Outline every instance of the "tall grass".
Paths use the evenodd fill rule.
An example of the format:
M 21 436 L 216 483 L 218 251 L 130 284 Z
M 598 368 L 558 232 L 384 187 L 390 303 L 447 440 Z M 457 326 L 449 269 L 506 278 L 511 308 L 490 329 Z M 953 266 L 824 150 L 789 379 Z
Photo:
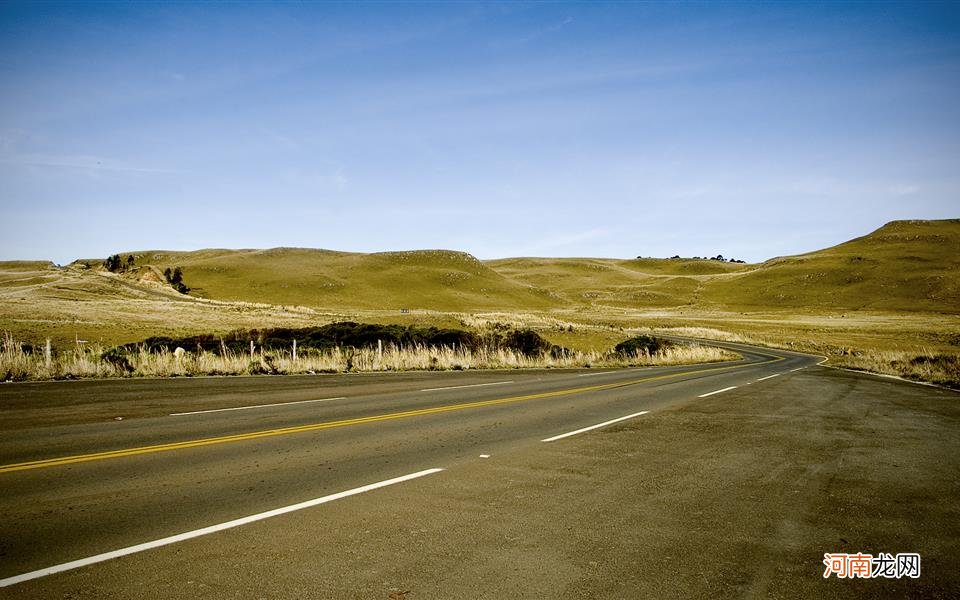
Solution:
M 609 367 L 671 365 L 732 360 L 739 358 L 735 353 L 707 346 L 693 345 L 671 346 L 653 354 L 645 353 L 629 356 L 600 352 L 574 352 L 558 356 L 547 353 L 531 356 L 503 348 L 483 348 L 472 351 L 466 348 L 386 345 L 381 352 L 374 348 L 335 348 L 323 351 L 301 349 L 295 359 L 291 350 L 256 350 L 253 354 L 223 349 L 218 352 L 150 352 L 145 347 L 119 356 L 113 353 L 104 354 L 104 348 L 97 345 L 56 352 L 48 367 L 43 352 L 30 351 L 7 333 L 0 350 L 0 381 L 118 377 L 155 377 L 225 375 L 327 373 L 424 370 Z
M 862 351 L 847 355 L 843 355 L 830 359 L 831 363 L 847 368 L 894 375 L 912 380 L 929 382 L 953 388 L 960 389 L 960 355 L 927 352 L 885 351 Z

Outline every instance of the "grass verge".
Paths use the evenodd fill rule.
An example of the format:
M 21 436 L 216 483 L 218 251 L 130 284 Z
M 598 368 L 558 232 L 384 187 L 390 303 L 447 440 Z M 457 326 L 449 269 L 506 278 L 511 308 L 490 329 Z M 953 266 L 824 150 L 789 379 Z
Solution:
M 293 349 L 266 348 L 255 345 L 253 352 L 238 351 L 225 346 L 217 351 L 161 348 L 155 351 L 144 345 L 122 353 L 96 345 L 87 347 L 79 345 L 68 351 L 58 351 L 48 360 L 43 350 L 37 351 L 6 334 L 0 352 L 0 381 L 127 377 L 163 377 L 216 375 L 299 374 L 422 370 L 621 367 L 690 364 L 735 360 L 740 357 L 733 352 L 698 344 L 668 344 L 653 352 L 644 350 L 633 353 L 591 351 L 539 352 L 532 354 L 509 348 L 386 344 L 382 347 L 338 347 L 318 349 L 307 348 L 294 353 Z

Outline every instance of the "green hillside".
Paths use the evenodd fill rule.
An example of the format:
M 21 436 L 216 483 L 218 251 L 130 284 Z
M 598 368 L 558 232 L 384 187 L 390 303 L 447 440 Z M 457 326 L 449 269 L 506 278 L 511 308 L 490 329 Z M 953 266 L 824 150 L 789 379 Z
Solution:
M 278 248 L 266 250 L 205 250 L 193 252 L 172 252 L 160 251 L 132 252 L 138 265 L 149 264 L 162 268 L 180 266 L 183 270 L 183 278 L 194 296 L 223 300 L 345 309 L 424 309 L 440 311 L 492 310 L 501 308 L 539 310 L 552 308 L 557 304 L 549 295 L 520 282 L 505 278 L 469 254 L 442 250 L 430 250 L 365 254 L 294 248 Z
M 856 310 L 860 309 L 960 313 L 960 220 L 892 222 L 870 234 L 827 249 L 796 256 L 776 258 L 757 265 L 733 264 L 719 261 L 688 259 L 648 259 L 626 260 L 583 258 L 514 258 L 487 262 L 490 267 L 513 280 L 552 291 L 568 302 L 625 308 L 657 308 L 690 307 L 728 311 L 753 310 Z
M 803 341 L 822 354 L 851 355 L 851 348 L 890 351 L 926 349 L 953 353 L 960 339 L 960 220 L 893 222 L 872 233 L 831 248 L 750 265 L 691 259 L 516 258 L 482 262 L 465 253 L 438 250 L 365 254 L 306 249 L 166 251 L 123 252 L 121 272 L 107 272 L 100 257 L 61 267 L 42 261 L 0 261 L 0 336 L 37 344 L 49 337 L 60 351 L 74 348 L 77 339 L 104 345 L 135 342 L 151 336 L 182 336 L 274 327 L 313 327 L 342 320 L 450 327 L 466 322 L 507 322 L 536 327 L 554 343 L 582 349 L 607 348 L 625 335 L 618 327 L 688 326 L 732 331 L 775 343 Z M 180 266 L 191 295 L 178 294 L 164 279 L 163 270 Z
M 492 269 L 514 280 L 552 292 L 569 304 L 587 304 L 608 306 L 645 308 L 682 306 L 696 303 L 703 284 L 716 276 L 747 271 L 755 266 L 702 259 L 654 259 L 650 258 L 629 260 L 586 258 L 512 258 L 486 262 Z
M 960 219 L 935 221 L 894 221 L 867 235 L 827 249 L 796 256 L 773 259 L 750 271 L 730 277 L 713 279 L 704 290 L 704 301 L 724 308 L 797 308 L 814 310 L 828 308 L 960 313 Z
M 122 253 L 124 272 L 109 273 L 102 267 L 103 259 L 89 259 L 62 268 L 43 261 L 0 262 L 0 329 L 31 340 L 45 336 L 63 340 L 85 339 L 126 342 L 152 335 L 169 335 L 250 327 L 315 325 L 346 316 L 407 321 L 434 319 L 429 324 L 455 325 L 464 313 L 490 312 L 550 318 L 562 312 L 561 320 L 582 318 L 601 323 L 636 310 L 706 318 L 761 313 L 789 316 L 861 312 L 895 313 L 902 321 L 907 313 L 942 315 L 931 319 L 941 324 L 946 315 L 960 315 L 960 220 L 892 222 L 872 233 L 831 248 L 750 265 L 690 259 L 515 258 L 482 262 L 465 253 L 437 250 L 366 254 L 290 248 L 255 250 L 146 251 Z M 164 281 L 163 269 L 180 266 L 191 295 L 181 295 Z M 126 264 L 130 253 L 136 258 L 133 265 Z
M 870 234 L 830 248 L 795 256 L 776 258 L 760 264 L 741 264 L 701 259 L 514 258 L 482 262 L 463 252 L 432 250 L 365 254 L 294 248 L 259 250 L 204 250 L 192 252 L 145 251 L 133 253 L 138 267 L 180 267 L 193 297 L 339 310 L 392 310 L 403 308 L 453 312 L 476 311 L 540 311 L 558 308 L 693 308 L 730 311 L 782 310 L 882 310 L 956 313 L 960 308 L 960 220 L 892 222 Z

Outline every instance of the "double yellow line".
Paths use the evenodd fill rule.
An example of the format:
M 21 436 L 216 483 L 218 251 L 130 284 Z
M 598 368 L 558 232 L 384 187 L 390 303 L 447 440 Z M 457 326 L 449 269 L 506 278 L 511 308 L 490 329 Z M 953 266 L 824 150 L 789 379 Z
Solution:
M 709 368 L 644 378 L 630 381 L 573 388 L 527 395 L 480 401 L 447 405 L 415 410 L 376 415 L 290 427 L 147 446 L 17 463 L 0 466 L 0 473 L 6 473 L 124 457 L 235 442 L 363 424 L 491 406 L 621 388 L 647 382 L 668 379 L 700 373 L 722 371 L 757 365 L 757 362 L 732 366 Z M 779 360 L 784 358 L 774 357 Z

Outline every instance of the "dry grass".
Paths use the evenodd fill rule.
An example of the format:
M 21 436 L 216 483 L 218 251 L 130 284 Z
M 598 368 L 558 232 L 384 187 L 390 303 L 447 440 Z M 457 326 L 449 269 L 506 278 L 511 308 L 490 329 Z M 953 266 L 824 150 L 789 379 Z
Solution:
M 925 352 L 918 353 L 899 351 L 867 351 L 851 355 L 843 356 L 831 359 L 831 363 L 841 367 L 892 375 L 916 381 L 928 382 L 960 390 L 960 355 Z
M 576 352 L 563 356 L 540 355 L 531 356 L 505 349 L 483 349 L 472 351 L 461 348 L 398 347 L 391 345 L 381 350 L 336 348 L 326 351 L 301 351 L 295 360 L 291 351 L 258 350 L 251 354 L 226 350 L 221 353 L 205 352 L 149 352 L 144 349 L 124 355 L 122 359 L 103 357 L 103 348 L 98 345 L 90 347 L 77 346 L 73 350 L 59 353 L 48 364 L 43 352 L 28 352 L 11 334 L 6 334 L 0 352 L 0 380 L 29 380 L 118 377 L 151 377 L 228 375 L 435 370 L 608 367 L 670 365 L 725 361 L 739 358 L 735 353 L 697 344 L 667 348 L 657 353 L 626 357 L 603 352 Z

